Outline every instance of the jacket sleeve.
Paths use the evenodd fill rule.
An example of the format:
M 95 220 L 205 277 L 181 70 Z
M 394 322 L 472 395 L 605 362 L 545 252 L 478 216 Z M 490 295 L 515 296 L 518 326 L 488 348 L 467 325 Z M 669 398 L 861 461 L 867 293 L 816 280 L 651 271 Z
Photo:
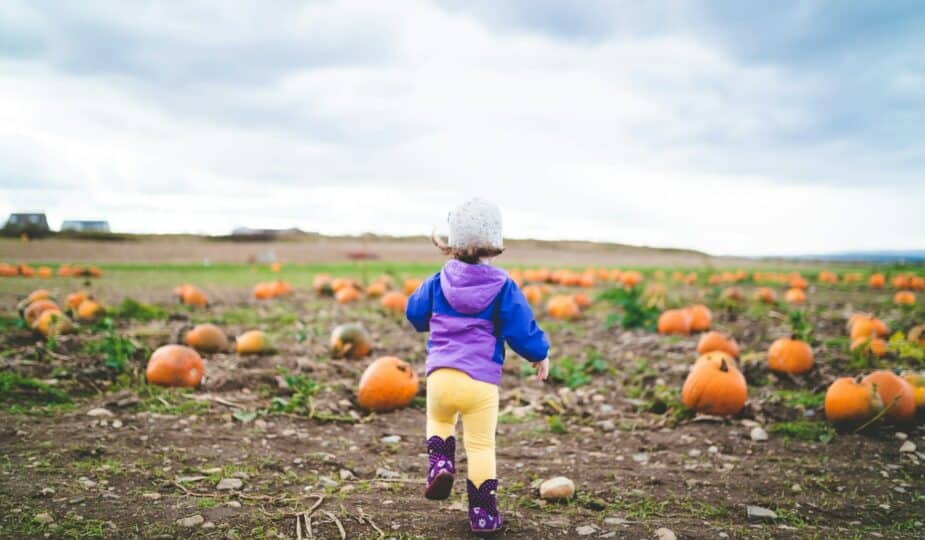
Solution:
M 433 298 L 432 294 L 434 275 L 423 282 L 411 295 L 408 299 L 405 315 L 409 321 L 418 332 L 424 332 L 429 331 L 429 322 L 432 314 Z
M 528 302 L 518 286 L 513 281 L 509 280 L 502 289 L 499 306 L 498 316 L 501 332 L 501 336 L 516 353 L 531 362 L 538 362 L 543 360 L 547 357 L 549 350 L 549 343 L 547 337 L 534 318 L 532 310 Z

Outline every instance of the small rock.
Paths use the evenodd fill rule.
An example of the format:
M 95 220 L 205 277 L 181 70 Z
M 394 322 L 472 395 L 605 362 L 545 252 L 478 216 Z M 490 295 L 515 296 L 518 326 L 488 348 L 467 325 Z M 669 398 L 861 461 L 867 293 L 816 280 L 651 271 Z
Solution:
M 915 452 L 916 448 L 916 446 L 913 442 L 909 441 L 905 441 L 899 450 L 902 453 L 911 453 Z
M 775 512 L 766 508 L 758 506 L 748 505 L 747 508 L 747 518 L 750 520 L 761 521 L 776 520 L 777 516 Z
M 222 478 L 216 486 L 216 490 L 237 490 L 242 488 L 243 484 L 242 480 L 238 478 Z
M 794 483 L 791 487 L 791 491 L 795 493 L 797 493 L 802 492 L 802 488 L 800 484 Z
M 606 517 L 603 522 L 607 525 L 624 525 L 630 523 L 626 519 L 619 517 Z
M 105 408 L 94 408 L 87 411 L 86 415 L 92 417 L 111 417 L 115 415 L 112 412 Z
M 283 431 L 282 430 L 281 435 L 285 437 L 289 437 L 294 435 L 296 434 L 296 430 L 292 429 L 287 429 Z
M 338 487 L 338 482 L 330 478 L 325 476 L 318 477 L 318 483 L 323 487 Z
M 112 423 L 112 427 L 116 429 L 122 428 L 123 426 L 123 422 L 118 419 L 114 419 Z
M 907 440 L 908 436 L 906 433 L 902 432 L 897 432 L 894 434 L 896 438 L 903 441 Z
M 400 442 L 402 438 L 398 435 L 388 435 L 390 436 L 385 436 L 381 438 L 381 442 L 384 444 L 396 444 Z
M 205 529 L 214 529 L 216 526 L 213 522 L 209 521 L 202 523 L 202 528 Z
M 42 488 L 40 492 L 39 491 L 40 496 L 48 497 L 53 495 L 57 492 L 54 488 L 48 487 L 44 487 L 46 488 Z
M 676 540 L 677 538 L 676 534 L 670 529 L 663 527 L 655 530 L 656 538 L 659 540 Z
M 596 527 L 588 525 L 583 525 L 585 526 L 580 526 L 576 528 L 576 533 L 580 536 L 588 536 L 592 534 L 596 531 Z
M 694 458 L 698 457 L 702 454 L 701 450 L 695 448 L 688 451 L 688 456 L 690 457 L 694 457 Z
M 82 488 L 86 489 L 90 489 L 97 486 L 97 482 L 96 482 L 85 477 L 79 477 L 78 482 Z
M 202 515 L 197 514 L 192 516 L 184 518 L 178 519 L 176 522 L 177 525 L 184 528 L 192 528 L 197 527 L 203 524 L 205 520 Z
M 547 480 L 542 483 L 539 488 L 540 497 L 545 500 L 567 500 L 574 496 L 575 492 L 575 485 L 573 481 L 563 476 L 559 476 Z
M 644 453 L 637 453 L 632 456 L 632 459 L 636 462 L 642 464 L 648 463 L 649 459 L 649 458 L 648 454 Z
M 43 524 L 50 524 L 54 522 L 54 519 L 49 512 L 44 512 L 42 513 L 36 514 L 33 518 L 34 521 Z
M 708 447 L 708 454 L 714 455 L 720 452 L 717 446 L 713 445 Z
M 601 431 L 605 433 L 609 433 L 615 431 L 616 427 L 615 423 L 611 420 L 604 420 L 597 423 Z
M 768 441 L 768 433 L 764 429 L 759 426 L 751 428 L 750 434 L 750 438 L 754 441 L 759 442 Z
M 376 475 L 378 478 L 391 479 L 399 478 L 400 474 L 397 472 L 382 468 L 378 468 L 376 471 Z
M 240 502 L 238 501 L 229 501 L 224 505 L 231 508 L 241 508 L 242 506 Z
M 345 469 L 341 469 L 339 472 L 340 480 L 345 481 L 352 480 L 356 478 L 354 474 L 354 473 L 349 470 Z
M 158 500 L 161 498 L 161 494 L 156 492 L 148 492 L 142 494 L 142 497 L 147 499 L 154 500 Z

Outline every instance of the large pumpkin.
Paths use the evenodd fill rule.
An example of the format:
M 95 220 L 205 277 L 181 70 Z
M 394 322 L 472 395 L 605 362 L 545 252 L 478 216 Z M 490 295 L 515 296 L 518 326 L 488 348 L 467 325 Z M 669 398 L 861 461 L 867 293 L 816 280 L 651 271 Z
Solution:
M 397 314 L 405 314 L 408 298 L 401 292 L 393 291 L 385 294 L 380 301 L 381 305 L 387 310 Z
M 555 319 L 564 320 L 571 320 L 579 317 L 579 308 L 572 297 L 565 295 L 557 295 L 552 297 L 547 301 L 546 310 L 549 315 Z
M 658 332 L 664 335 L 675 334 L 686 335 L 690 333 L 691 327 L 691 319 L 690 315 L 686 310 L 680 309 L 671 309 L 663 312 L 658 319 Z
M 842 377 L 834 381 L 827 390 L 824 403 L 826 418 L 834 424 L 860 425 L 876 416 L 883 409 L 883 403 L 878 393 L 870 383 L 848 377 Z
M 925 407 L 925 374 L 916 372 L 907 371 L 902 374 L 903 379 L 911 385 L 914 391 L 915 402 L 918 409 Z
M 292 285 L 283 280 L 277 280 L 271 284 L 273 285 L 274 296 L 286 296 L 290 295 L 293 291 Z
M 704 355 L 711 352 L 718 351 L 724 352 L 735 358 L 739 357 L 740 350 L 738 345 L 734 338 L 728 337 L 721 333 L 716 331 L 710 331 L 702 335 L 697 346 L 697 351 L 699 355 Z
M 702 356 L 698 359 L 684 383 L 682 390 L 682 402 L 689 408 L 702 413 L 714 415 L 733 415 L 738 413 L 745 404 L 747 397 L 747 386 L 745 378 L 736 367 L 732 357 L 722 352 L 713 352 Z
M 28 305 L 23 312 L 23 318 L 30 327 L 31 327 L 45 310 L 60 310 L 59 306 L 54 301 L 47 299 L 40 299 Z
M 814 366 L 814 357 L 811 347 L 805 342 L 801 340 L 782 337 L 773 342 L 768 352 L 768 366 L 772 371 L 784 373 L 797 374 L 807 373 Z
M 210 353 L 227 350 L 229 346 L 229 342 L 224 332 L 217 326 L 213 324 L 206 323 L 197 325 L 185 334 L 185 343 L 198 351 Z
M 247 354 L 260 354 L 272 351 L 273 348 L 269 339 L 264 332 L 257 330 L 249 330 L 238 336 L 235 342 L 235 349 L 238 354 L 246 355 Z
M 916 407 L 914 389 L 906 380 L 887 370 L 878 370 L 864 377 L 863 382 L 874 386 L 887 410 L 885 417 L 895 423 L 902 423 L 914 420 Z
M 73 326 L 69 318 L 56 307 L 42 311 L 32 325 L 31 328 L 46 337 L 52 337 L 73 331 Z
M 362 325 L 355 323 L 348 323 L 336 327 L 333 331 L 330 340 L 330 346 L 332 354 L 336 357 L 343 357 L 360 358 L 369 354 L 372 346 L 370 336 Z
M 376 360 L 365 370 L 360 379 L 358 387 L 357 400 L 360 407 L 372 411 L 387 411 L 408 406 L 418 393 L 419 385 L 419 378 L 410 365 L 399 358 L 393 357 L 381 357 Z
M 709 330 L 712 320 L 712 314 L 709 308 L 702 304 L 695 304 L 687 308 L 691 320 L 690 327 L 691 331 L 698 332 Z
M 195 387 L 201 382 L 205 368 L 204 363 L 199 354 L 192 348 L 180 345 L 166 345 L 155 350 L 148 362 L 146 370 L 146 378 L 148 383 L 164 386 L 187 387 Z
M 276 295 L 276 288 L 274 283 L 270 282 L 260 282 L 255 285 L 252 292 L 253 296 L 256 300 L 265 300 L 274 298 Z

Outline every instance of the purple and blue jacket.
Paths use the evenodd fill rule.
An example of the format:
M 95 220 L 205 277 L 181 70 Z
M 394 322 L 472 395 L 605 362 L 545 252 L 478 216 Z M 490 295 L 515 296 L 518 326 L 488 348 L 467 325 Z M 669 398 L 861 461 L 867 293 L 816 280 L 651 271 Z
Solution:
M 542 361 L 548 355 L 549 341 L 534 319 L 532 309 L 520 289 L 504 270 L 484 264 L 469 264 L 456 260 L 449 260 L 442 270 L 424 281 L 410 297 L 407 304 L 406 316 L 418 332 L 430 331 L 427 347 L 426 374 L 441 368 L 453 368 L 464 372 L 476 380 L 500 385 L 505 352 L 505 342 L 519 355 L 532 362 Z

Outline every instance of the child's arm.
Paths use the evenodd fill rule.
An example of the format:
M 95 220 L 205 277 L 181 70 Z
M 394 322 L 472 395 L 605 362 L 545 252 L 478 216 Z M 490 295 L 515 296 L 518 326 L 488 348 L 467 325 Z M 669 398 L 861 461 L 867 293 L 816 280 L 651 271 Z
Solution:
M 408 300 L 405 313 L 406 317 L 418 332 L 424 332 L 429 331 L 429 322 L 431 317 L 433 301 L 432 296 L 432 284 L 434 276 L 424 281 L 411 295 Z
M 502 290 L 500 299 L 498 316 L 501 330 L 501 336 L 515 352 L 529 361 L 535 363 L 544 361 L 547 357 L 549 350 L 549 343 L 545 334 L 535 321 L 531 307 L 518 286 L 512 281 L 508 281 Z

